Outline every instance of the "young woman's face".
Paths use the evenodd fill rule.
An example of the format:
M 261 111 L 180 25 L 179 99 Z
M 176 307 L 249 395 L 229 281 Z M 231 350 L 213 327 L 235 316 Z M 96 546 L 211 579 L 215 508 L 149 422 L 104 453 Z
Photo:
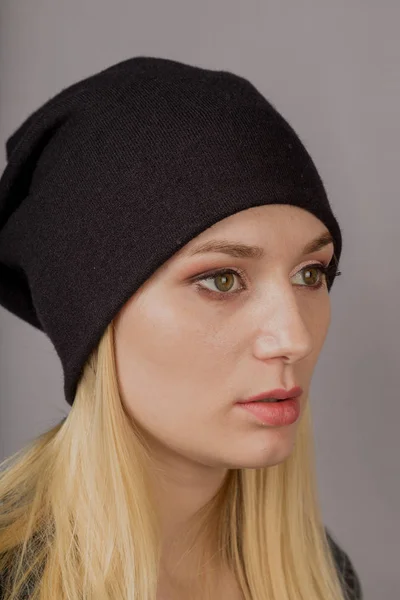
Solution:
M 167 456 L 210 466 L 229 468 L 254 468 L 273 465 L 285 460 L 292 450 L 316 363 L 330 324 L 330 300 L 324 276 L 315 263 L 327 265 L 333 260 L 333 242 L 308 255 L 303 255 L 303 247 L 328 230 L 313 214 L 294 206 L 271 205 L 248 209 L 222 220 L 193 239 L 159 269 L 124 306 L 117 316 L 115 334 L 117 369 L 122 399 L 127 411 L 144 432 L 154 452 L 165 460 Z M 303 387 L 300 418 L 292 424 L 278 427 L 264 424 L 237 404 L 239 400 L 276 388 L 289 389 L 296 385 Z M 211 240 L 219 240 L 259 246 L 264 250 L 264 256 L 257 258 L 234 257 L 220 252 L 192 253 L 198 246 Z M 209 272 L 220 268 L 221 274 L 210 277 Z M 203 281 L 193 281 L 203 275 Z

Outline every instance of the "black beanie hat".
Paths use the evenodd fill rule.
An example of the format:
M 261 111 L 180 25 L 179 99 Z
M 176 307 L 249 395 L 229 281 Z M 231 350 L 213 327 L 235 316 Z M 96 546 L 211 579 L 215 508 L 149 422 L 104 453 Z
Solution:
M 333 214 L 321 179 L 308 152 L 289 124 L 247 79 L 226 71 L 206 69 L 167 59 L 139 56 L 121 62 L 64 89 L 27 118 L 6 143 L 8 163 L 0 180 L 0 304 L 9 311 L 46 334 L 52 342 L 62 363 L 65 399 L 72 406 L 84 364 L 99 341 L 106 327 L 135 292 L 161 265 L 194 237 L 221 219 L 248 208 L 275 203 L 295 205 L 312 213 L 326 225 L 333 237 L 337 268 L 342 242 L 340 228 Z M 329 292 L 337 271 L 332 270 L 327 281 Z

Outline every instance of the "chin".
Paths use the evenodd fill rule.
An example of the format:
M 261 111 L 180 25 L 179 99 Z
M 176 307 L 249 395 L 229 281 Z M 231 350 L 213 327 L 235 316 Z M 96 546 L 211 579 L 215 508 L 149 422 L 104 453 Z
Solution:
M 251 448 L 247 447 L 245 452 L 243 452 L 241 456 L 230 456 L 227 460 L 224 466 L 231 469 L 254 468 L 262 468 L 271 467 L 282 463 L 290 457 L 294 449 L 294 441 L 289 440 L 285 444 L 283 441 L 280 443 L 265 443 L 257 448 Z

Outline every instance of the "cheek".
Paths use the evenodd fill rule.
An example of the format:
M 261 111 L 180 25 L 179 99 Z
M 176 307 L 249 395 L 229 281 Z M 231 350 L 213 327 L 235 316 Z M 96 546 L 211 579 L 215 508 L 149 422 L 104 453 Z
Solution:
M 328 297 L 325 303 L 322 304 L 320 310 L 319 310 L 311 324 L 311 328 L 313 332 L 313 337 L 316 348 L 320 351 L 326 339 L 329 330 L 331 319 L 331 305 Z
M 195 318 L 191 312 L 173 303 L 161 303 L 156 294 L 152 298 L 148 298 L 139 304 L 127 308 L 120 318 L 116 330 L 115 342 L 118 377 L 121 393 L 125 403 L 133 414 L 145 414 L 158 419 L 169 418 L 170 415 L 184 419 L 187 407 L 189 417 L 195 412 L 207 414 L 207 404 L 216 406 L 215 402 L 224 387 L 224 380 L 221 376 L 223 358 L 226 354 L 226 347 L 217 336 L 214 336 L 207 323 Z
M 326 340 L 329 330 L 331 315 L 331 307 L 328 299 L 325 303 L 321 303 L 317 310 L 313 310 L 305 319 L 306 325 L 311 337 L 312 343 L 312 351 L 310 355 L 306 357 L 304 361 L 301 361 L 301 368 L 306 368 L 308 372 L 313 371 L 318 360 L 322 349 Z

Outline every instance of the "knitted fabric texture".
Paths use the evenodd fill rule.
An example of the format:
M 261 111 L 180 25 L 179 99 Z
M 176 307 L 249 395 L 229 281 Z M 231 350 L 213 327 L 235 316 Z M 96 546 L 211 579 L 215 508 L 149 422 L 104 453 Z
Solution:
M 129 299 L 161 265 L 194 237 L 223 218 L 252 207 L 273 204 L 295 205 L 314 214 L 332 233 L 337 266 L 340 258 L 342 241 L 340 229 L 331 209 L 323 183 L 307 150 L 293 129 L 268 100 L 247 79 L 226 71 L 207 69 L 163 58 L 139 56 L 118 63 L 65 88 L 30 115 L 6 142 L 7 164 L 0 180 L 0 303 L 4 308 L 46 334 L 51 340 L 62 363 L 65 399 L 72 405 L 84 364 L 110 322 Z M 332 271 L 327 282 L 329 292 L 336 274 Z

